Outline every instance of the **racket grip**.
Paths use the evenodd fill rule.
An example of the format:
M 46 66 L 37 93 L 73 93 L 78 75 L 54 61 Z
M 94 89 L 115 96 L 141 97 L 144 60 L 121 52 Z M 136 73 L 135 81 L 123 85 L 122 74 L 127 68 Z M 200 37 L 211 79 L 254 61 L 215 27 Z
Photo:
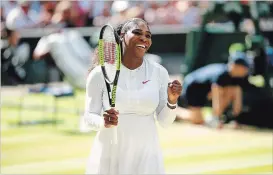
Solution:
M 113 129 L 113 144 L 117 144 L 118 142 L 118 138 L 117 140 L 118 135 L 117 131 L 117 127 L 116 125 Z

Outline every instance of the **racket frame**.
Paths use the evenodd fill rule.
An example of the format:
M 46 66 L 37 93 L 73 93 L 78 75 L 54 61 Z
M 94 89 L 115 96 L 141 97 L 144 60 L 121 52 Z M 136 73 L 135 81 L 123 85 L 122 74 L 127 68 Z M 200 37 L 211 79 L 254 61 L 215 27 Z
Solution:
M 111 25 L 107 24 L 103 26 L 100 32 L 98 47 L 99 51 L 99 61 L 101 68 L 105 81 L 108 93 L 109 103 L 111 107 L 115 107 L 116 95 L 117 86 L 120 72 L 121 60 L 122 49 L 121 45 L 121 41 L 119 36 L 116 31 Z M 105 66 L 104 53 L 104 46 L 103 35 L 106 28 L 110 28 L 112 31 L 114 35 L 116 44 L 117 44 L 116 51 L 117 57 L 119 58 L 115 59 L 116 63 L 116 71 L 115 76 L 113 81 L 111 82 L 106 72 Z M 113 87 L 112 90 L 112 94 L 111 91 L 110 85 L 114 86 Z M 111 92 L 111 96 L 110 94 Z

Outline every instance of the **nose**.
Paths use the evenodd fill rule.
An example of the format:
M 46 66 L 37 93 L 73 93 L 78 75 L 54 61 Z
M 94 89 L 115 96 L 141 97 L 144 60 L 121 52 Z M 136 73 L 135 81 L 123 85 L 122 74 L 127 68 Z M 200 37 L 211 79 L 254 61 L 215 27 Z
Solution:
M 141 35 L 140 38 L 141 41 L 147 43 L 148 39 L 143 35 Z

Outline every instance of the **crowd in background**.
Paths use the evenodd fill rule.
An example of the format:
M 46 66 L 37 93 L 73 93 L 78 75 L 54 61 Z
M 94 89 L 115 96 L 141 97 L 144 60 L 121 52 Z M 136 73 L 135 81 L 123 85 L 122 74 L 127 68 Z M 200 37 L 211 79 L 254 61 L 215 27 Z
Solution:
M 5 1 L 1 1 L 1 7 L 0 11 L 2 24 L 10 28 L 18 29 L 40 27 L 38 28 L 53 27 L 72 27 L 101 26 L 108 22 L 114 25 L 121 23 L 127 19 L 135 17 L 141 18 L 147 21 L 149 25 L 179 24 L 184 27 L 191 27 L 201 24 L 203 14 L 213 7 L 213 3 L 210 1 L 191 1 L 187 0 L 179 1 L 166 0 L 150 1 L 131 1 L 127 0 L 105 1 L 88 1 L 84 0 L 72 1 L 67 0 L 49 1 L 10 0 Z M 239 10 L 234 3 L 239 3 L 243 4 L 250 3 L 247 1 L 240 1 L 238 2 L 234 2 L 233 5 L 225 7 L 225 9 L 234 8 L 235 12 Z M 272 2 L 270 6 L 259 5 L 259 7 L 267 11 L 272 7 Z M 244 25 L 250 26 L 252 25 L 245 21 Z M 218 3 L 226 2 L 226 0 L 216 1 Z
M 7 1 L 1 1 L 1 21 L 6 23 L 9 27 L 20 29 L 21 28 L 45 27 L 49 26 L 60 25 L 66 27 L 102 26 L 102 25 L 108 22 L 114 23 L 119 23 L 129 18 L 138 17 L 145 19 L 150 24 L 179 24 L 187 26 L 195 25 L 200 23 L 200 19 L 201 13 L 208 7 L 209 1 L 201 1 L 197 2 L 193 1 L 172 1 L 168 0 L 162 1 L 143 1 L 139 2 L 135 1 L 87 1 L 83 0 L 75 1 L 62 0 L 56 1 L 41 1 L 9 0 Z
M 95 26 L 100 27 L 106 23 L 110 23 L 116 25 L 130 18 L 141 18 L 148 22 L 149 25 L 179 25 L 183 27 L 189 28 L 197 26 L 201 24 L 206 12 L 219 13 L 219 9 L 215 8 L 217 3 L 226 5 L 220 10 L 224 11 L 228 9 L 232 9 L 237 13 L 239 4 L 249 5 L 250 1 L 244 0 L 238 1 L 217 0 L 219 1 L 204 1 L 176 0 L 138 1 L 127 0 L 104 1 L 98 0 L 94 1 L 88 0 L 80 0 L 76 1 L 64 0 L 46 1 L 14 0 L 7 0 L 5 1 L 1 1 L 1 54 L 8 55 L 6 59 L 1 59 L 1 65 L 4 65 L 3 62 L 8 60 L 7 65 L 11 65 L 12 54 L 5 54 L 6 50 L 10 51 L 9 47 L 12 46 L 13 53 L 18 44 L 21 36 L 20 29 L 31 28 L 42 28 L 53 27 L 51 28 L 84 27 L 90 27 Z M 216 14 L 216 19 L 211 20 L 207 23 L 214 25 L 220 23 L 223 29 L 225 29 L 232 25 L 231 19 L 225 16 L 236 17 L 241 15 L 229 15 L 225 14 L 223 19 L 222 15 Z M 241 31 L 246 31 L 249 33 L 253 33 L 254 29 L 254 25 L 252 21 L 248 19 L 246 20 L 242 20 Z M 258 6 L 264 8 L 267 12 L 271 7 L 271 14 L 273 14 L 272 9 L 272 1 L 270 6 Z M 36 46 L 27 44 L 30 46 L 30 57 L 31 59 L 33 50 Z M 93 43 L 92 36 L 90 42 Z M 161 26 L 162 30 L 165 26 Z M 219 26 L 216 26 L 218 31 Z
M 40 50 L 40 47 L 24 42 L 26 48 L 20 50 L 24 50 L 29 53 L 28 59 L 24 59 L 24 64 L 18 64 L 12 60 L 18 57 L 17 48 L 23 43 L 19 43 L 21 36 L 20 29 L 39 28 L 56 28 L 83 27 L 99 27 L 109 22 L 113 25 L 116 25 L 130 18 L 141 18 L 147 21 L 150 25 L 179 24 L 186 27 L 189 27 L 200 24 L 203 11 L 209 6 L 209 1 L 173 1 L 169 0 L 151 1 L 127 1 L 123 0 L 115 1 L 93 1 L 82 0 L 74 1 L 66 0 L 44 1 L 16 0 L 7 0 L 5 1 L 1 1 L 1 53 L 2 57 L 1 62 L 1 71 L 3 76 L 4 74 L 8 82 L 1 81 L 1 84 L 15 84 L 27 82 L 33 80 L 27 80 L 28 70 L 32 69 L 31 66 L 27 66 L 27 63 L 32 66 L 33 50 Z M 37 58 L 46 60 L 47 66 L 57 68 L 49 52 Z M 39 43 L 44 47 L 48 43 L 45 35 Z M 10 83 L 11 77 L 18 77 Z M 46 77 L 46 81 L 50 81 L 53 79 Z M 19 56 L 26 55 L 19 52 Z M 22 74 L 22 69 L 25 74 Z

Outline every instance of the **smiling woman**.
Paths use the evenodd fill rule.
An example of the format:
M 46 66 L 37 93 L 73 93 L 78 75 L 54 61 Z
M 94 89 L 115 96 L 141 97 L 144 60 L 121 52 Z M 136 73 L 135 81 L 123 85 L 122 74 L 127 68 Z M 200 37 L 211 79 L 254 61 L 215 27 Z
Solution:
M 162 154 L 159 145 L 158 135 L 155 121 L 158 121 L 161 126 L 166 127 L 173 123 L 176 116 L 176 103 L 182 89 L 181 85 L 177 80 L 170 82 L 169 76 L 167 70 L 159 64 L 144 58 L 145 54 L 152 44 L 151 33 L 147 24 L 143 19 L 134 18 L 117 27 L 117 32 L 122 42 L 122 61 L 116 95 L 116 107 L 112 109 L 109 105 L 108 96 L 106 87 L 100 66 L 95 65 L 90 72 L 87 79 L 86 90 L 86 97 L 84 121 L 86 125 L 91 130 L 98 131 L 87 166 L 86 174 L 141 174 L 146 173 L 157 174 L 161 174 L 165 173 Z M 117 126 L 117 144 L 110 144 L 113 139 L 113 126 Z M 98 60 L 96 54 L 94 60 Z M 103 109 L 104 113 L 100 114 Z
M 147 22 L 142 19 L 138 18 L 133 18 L 117 26 L 116 30 L 122 41 L 122 46 L 123 50 L 122 61 L 123 65 L 126 65 L 129 69 L 133 69 L 140 66 L 142 64 L 143 58 L 143 57 L 148 50 L 152 44 L 152 35 L 149 28 Z M 99 61 L 98 54 L 98 50 L 96 49 L 94 53 L 94 55 L 92 59 L 93 62 L 89 72 L 99 64 L 98 59 Z
M 144 54 L 147 52 L 150 47 L 152 43 L 150 30 L 146 22 L 140 19 L 135 19 L 135 21 L 130 21 L 126 23 L 125 22 L 124 28 L 121 32 L 121 38 L 124 42 L 123 48 L 124 52 L 123 59 L 123 64 L 129 68 L 129 69 L 133 69 L 140 66 L 142 63 Z

